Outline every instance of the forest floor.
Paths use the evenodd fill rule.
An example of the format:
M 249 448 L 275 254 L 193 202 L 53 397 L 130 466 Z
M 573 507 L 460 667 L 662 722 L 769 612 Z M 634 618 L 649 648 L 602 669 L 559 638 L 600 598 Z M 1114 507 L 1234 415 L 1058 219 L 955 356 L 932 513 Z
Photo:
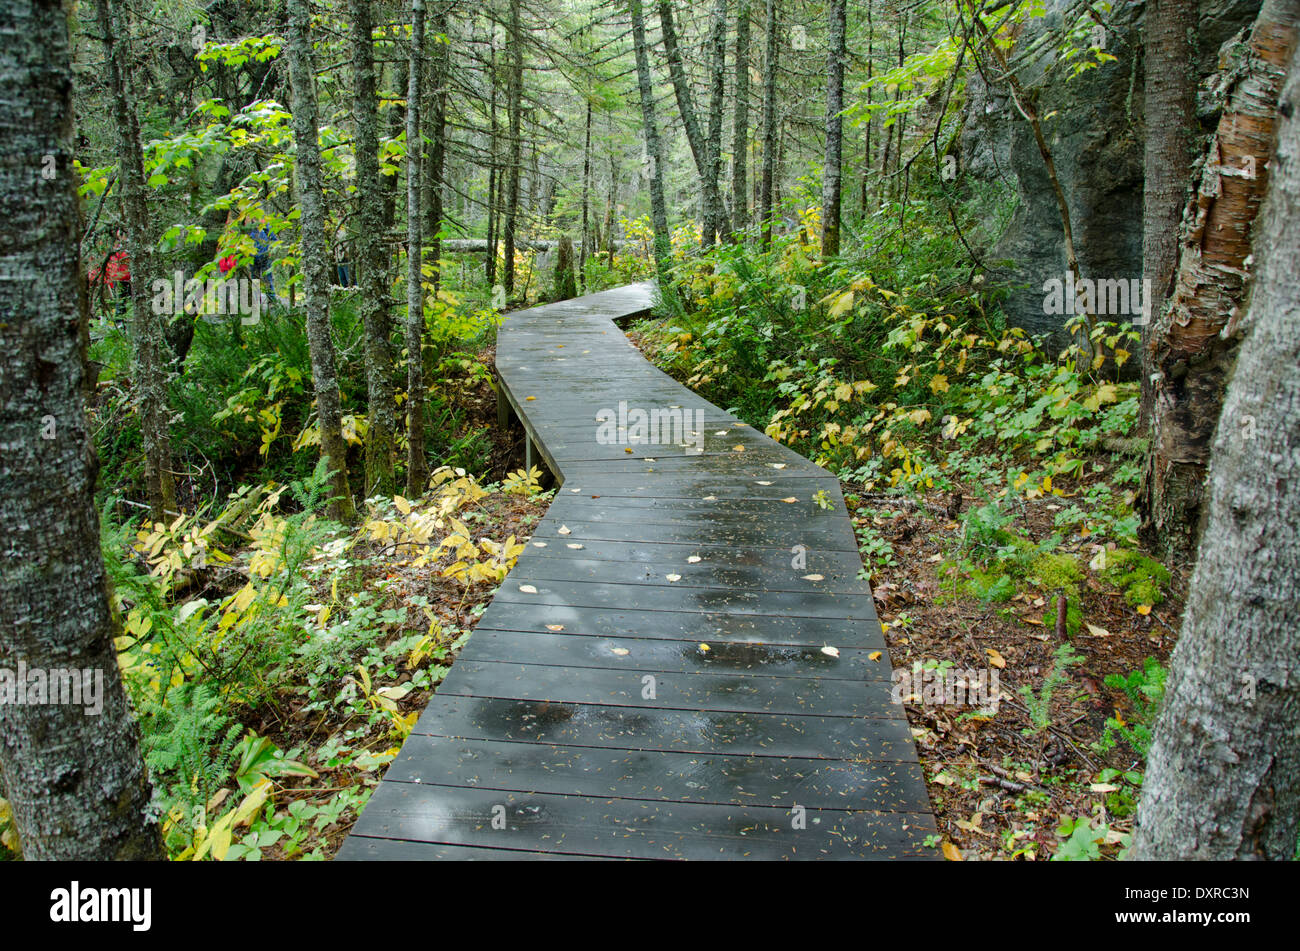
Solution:
M 944 593 L 953 587 L 941 575 L 958 525 L 951 495 L 935 496 L 904 504 L 860 505 L 854 513 L 855 523 L 870 523 L 891 542 L 897 564 L 873 574 L 873 592 L 895 670 L 905 670 L 918 663 L 962 670 L 992 666 L 999 671 L 1001 700 L 992 716 L 973 707 L 911 702 L 905 704 L 941 834 L 955 849 L 950 859 L 1049 858 L 1071 839 L 1077 820 L 1088 820 L 1107 842 L 1094 857 L 1113 857 L 1130 828 L 1144 760 L 1122 739 L 1106 744 L 1108 717 L 1131 723 L 1140 718 L 1126 692 L 1106 685 L 1107 676 L 1128 677 L 1151 657 L 1165 666 L 1180 627 L 1186 580 L 1175 572 L 1167 600 L 1144 615 L 1137 613 L 1115 588 L 1090 573 L 1079 587 L 1080 632 L 1070 639 L 1054 623 L 1057 591 L 1029 589 L 998 605 Z M 1054 500 L 1029 502 L 1018 527 L 1033 539 L 1051 534 Z M 1068 640 L 1083 662 L 1065 668 L 1063 683 L 1047 685 L 1057 667 L 1056 650 Z M 1048 693 L 1048 716 L 1036 718 L 1026 704 L 1025 691 L 1036 701 Z M 844 484 L 846 495 L 857 487 Z

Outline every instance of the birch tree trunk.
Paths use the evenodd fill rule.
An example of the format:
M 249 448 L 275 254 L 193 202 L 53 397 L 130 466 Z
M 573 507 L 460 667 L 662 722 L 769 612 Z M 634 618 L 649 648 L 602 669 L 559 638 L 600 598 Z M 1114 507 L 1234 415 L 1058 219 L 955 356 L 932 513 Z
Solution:
M 1149 756 L 1134 845 L 1134 856 L 1145 859 L 1292 859 L 1300 816 L 1300 604 L 1294 588 L 1300 573 L 1300 299 L 1294 291 L 1300 281 L 1300 55 L 1293 54 L 1280 110 L 1283 117 L 1272 166 L 1270 190 L 1255 241 L 1259 265 L 1245 324 L 1247 333 L 1228 391 L 1213 448 L 1206 527 L 1186 609 L 1182 633 L 1172 659 L 1168 691 Z
M 422 50 L 424 42 L 424 0 L 411 0 L 412 28 L 410 47 L 407 101 L 407 271 L 406 279 L 407 295 L 406 343 L 408 363 L 407 398 L 406 402 L 408 446 L 406 495 L 412 498 L 419 498 L 427 488 L 428 476 L 424 414 L 426 385 L 423 356 L 424 326 L 422 259 L 422 220 L 420 183 L 421 161 L 419 105 L 422 94 Z
M 293 92 L 293 131 L 297 156 L 295 183 L 300 209 L 300 260 L 304 289 L 307 334 L 316 401 L 322 458 L 333 473 L 329 517 L 347 523 L 356 517 L 347 474 L 347 448 L 341 432 L 341 409 L 334 348 L 331 337 L 322 171 L 318 140 L 317 102 L 311 40 L 309 0 L 288 0 L 289 41 L 288 52 L 290 80 Z
M 369 0 L 350 0 L 353 106 L 356 128 L 354 151 L 356 164 L 356 193 L 354 237 L 360 265 L 360 305 L 363 325 L 369 423 L 365 447 L 365 495 L 392 495 L 395 490 L 395 449 L 396 407 L 392 375 L 395 363 L 390 339 L 392 330 L 387 307 L 387 253 L 383 246 L 383 194 L 380 182 L 378 116 L 373 50 L 373 26 Z
M 843 90 L 846 50 L 846 0 L 830 0 L 828 7 L 829 48 L 827 74 L 826 139 L 822 194 L 823 216 L 822 255 L 827 258 L 839 254 L 842 183 L 842 132 Z
M 1300 0 L 1265 0 L 1236 74 L 1208 152 L 1198 192 L 1188 213 L 1174 288 L 1165 309 L 1155 317 L 1144 356 L 1146 372 L 1154 375 L 1149 449 L 1138 504 L 1143 515 L 1142 538 L 1154 549 L 1180 559 L 1194 555 L 1200 529 L 1205 480 L 1215 423 L 1220 414 L 1225 386 L 1235 353 L 1239 307 L 1243 306 L 1250 266 L 1252 227 L 1267 189 L 1276 127 L 1278 99 L 1290 57 L 1300 37 Z
M 1158 314 L 1168 293 L 1178 259 L 1178 231 L 1192 173 L 1194 146 L 1199 130 L 1196 112 L 1198 79 L 1196 75 L 1195 36 L 1199 15 L 1199 5 L 1193 0 L 1148 0 L 1144 22 L 1144 110 L 1145 128 L 1143 200 L 1143 277 L 1150 280 L 1149 313 Z M 1150 373 L 1142 373 L 1142 413 L 1144 421 L 1149 419 L 1152 390 Z M 1143 343 L 1149 342 L 1150 322 L 1142 325 Z
M 667 286 L 670 246 L 665 199 L 662 181 L 663 160 L 662 147 L 658 129 L 641 0 L 627 0 L 631 17 L 638 84 L 647 154 L 646 159 L 650 190 L 656 267 L 662 286 Z
M 97 19 L 105 51 L 112 112 L 119 137 L 119 170 L 131 276 L 135 358 L 141 410 L 141 430 L 145 461 L 146 493 L 154 521 L 169 522 L 176 507 L 169 425 L 167 382 L 168 373 L 162 315 L 154 312 L 150 282 L 154 270 L 151 252 L 152 243 L 146 198 L 142 149 L 137 110 L 126 89 L 129 66 L 129 36 L 114 0 L 97 0 Z
M 73 156 L 72 72 L 67 13 L 59 0 L 13 0 L 0 6 L 0 190 L 6 210 L 0 228 L 0 486 L 0 667 L 13 674 L 21 662 L 30 671 L 76 670 L 83 684 L 98 684 L 100 709 L 95 716 L 92 704 L 0 701 L 0 780 L 10 801 L 24 857 L 45 860 L 135 860 L 163 858 L 162 845 L 134 722 L 120 681 L 93 492 L 97 466 L 85 408 L 94 379 L 86 360 L 88 317 L 79 258 L 81 231 Z

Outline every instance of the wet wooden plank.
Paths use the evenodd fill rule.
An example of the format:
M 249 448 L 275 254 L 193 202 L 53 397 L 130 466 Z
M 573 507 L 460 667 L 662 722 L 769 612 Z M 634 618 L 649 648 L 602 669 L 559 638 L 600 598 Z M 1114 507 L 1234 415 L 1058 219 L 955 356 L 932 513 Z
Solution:
M 776 807 L 660 802 L 511 792 L 384 781 L 380 785 L 354 829 L 354 835 L 411 841 L 623 858 L 719 860 L 732 859 L 785 860 L 826 860 L 864 858 L 933 859 L 936 851 L 923 843 L 934 831 L 933 818 L 923 813 L 881 813 L 818 809 L 793 810 Z
M 653 708 L 457 696 L 441 693 L 432 700 L 413 729 L 418 734 L 628 749 L 705 753 L 724 752 L 750 756 L 778 756 L 848 760 L 916 761 L 916 752 L 906 721 L 899 717 L 867 720 L 845 717 L 672 710 Z

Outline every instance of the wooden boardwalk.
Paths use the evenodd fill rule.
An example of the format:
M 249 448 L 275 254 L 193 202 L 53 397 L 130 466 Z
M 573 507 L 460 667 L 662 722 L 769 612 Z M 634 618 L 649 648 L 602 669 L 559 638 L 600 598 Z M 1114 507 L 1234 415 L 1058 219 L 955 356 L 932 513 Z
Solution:
M 562 484 L 552 505 L 339 852 L 340 859 L 737 858 L 772 859 L 936 857 L 922 841 L 936 829 L 903 709 L 890 701 L 890 664 L 836 478 L 687 390 L 644 360 L 613 322 L 649 311 L 653 286 L 644 283 L 513 314 L 499 330 L 497 367 L 505 393 L 540 455 Z M 642 442 L 637 409 L 659 422 Z M 621 402 L 628 431 L 617 432 Z

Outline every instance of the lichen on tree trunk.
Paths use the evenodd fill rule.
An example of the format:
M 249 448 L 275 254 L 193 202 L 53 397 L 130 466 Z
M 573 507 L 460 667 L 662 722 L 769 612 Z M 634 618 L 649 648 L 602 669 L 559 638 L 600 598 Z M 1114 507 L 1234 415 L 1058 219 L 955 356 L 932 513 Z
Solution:
M 79 258 L 81 231 L 73 157 L 72 74 L 66 12 L 57 0 L 13 0 L 0 6 L 0 189 L 7 212 L 0 221 L 0 399 L 5 409 L 0 426 L 0 530 L 0 667 L 14 674 L 21 661 L 28 669 L 89 671 L 100 683 L 102 710 L 88 714 L 85 704 L 0 702 L 0 770 L 26 859 L 56 860 L 161 859 L 162 845 L 134 722 L 120 681 L 93 492 L 97 467 L 85 408 L 93 380 L 87 362 L 88 318 Z
M 300 257 L 303 278 L 308 344 L 315 391 L 321 453 L 333 475 L 330 517 L 347 523 L 356 517 L 347 474 L 347 447 L 341 432 L 341 409 L 335 354 L 330 327 L 322 167 L 318 141 L 317 101 L 310 34 L 310 12 L 308 0 L 289 0 L 289 68 L 293 94 L 293 128 L 297 157 L 295 184 L 301 211 Z

